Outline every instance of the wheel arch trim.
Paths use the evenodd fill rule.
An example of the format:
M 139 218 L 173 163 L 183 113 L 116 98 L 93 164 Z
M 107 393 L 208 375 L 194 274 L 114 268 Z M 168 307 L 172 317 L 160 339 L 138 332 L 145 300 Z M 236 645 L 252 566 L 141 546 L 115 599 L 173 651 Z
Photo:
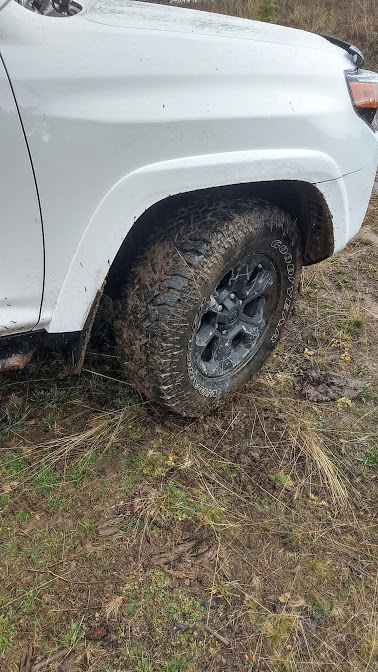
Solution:
M 78 331 L 82 329 L 100 288 L 103 284 L 113 261 L 127 234 L 135 223 L 150 207 L 169 197 L 210 188 L 268 181 L 279 181 L 288 180 L 306 182 L 316 186 L 328 205 L 333 221 L 335 250 L 343 248 L 348 239 L 348 208 L 346 192 L 339 167 L 331 157 L 321 152 L 303 149 L 293 150 L 279 149 L 245 151 L 187 157 L 146 165 L 126 175 L 111 188 L 98 205 L 86 227 L 67 272 L 55 304 L 52 316 L 45 316 L 44 323 L 39 325 L 51 333 Z

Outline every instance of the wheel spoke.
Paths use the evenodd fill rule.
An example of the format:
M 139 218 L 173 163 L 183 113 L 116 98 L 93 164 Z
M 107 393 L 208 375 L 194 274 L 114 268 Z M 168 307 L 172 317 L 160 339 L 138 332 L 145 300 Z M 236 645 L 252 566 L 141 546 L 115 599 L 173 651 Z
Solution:
M 260 333 L 261 329 L 260 324 L 253 320 L 253 318 L 249 318 L 243 315 L 241 318 L 241 328 L 242 332 L 243 332 L 254 340 L 256 340 Z
M 246 285 L 241 295 L 241 299 L 244 301 L 248 301 L 261 295 L 272 282 L 272 277 L 270 271 L 262 268 L 251 282 Z
M 216 332 L 216 326 L 211 324 L 203 324 L 199 330 L 196 335 L 195 340 L 197 346 L 205 348 L 209 344 L 211 340 L 214 336 Z
M 249 280 L 250 275 L 252 270 L 248 263 L 245 263 L 237 269 L 234 269 L 233 274 L 230 281 L 230 291 L 231 291 L 238 295 L 242 295 Z
M 245 308 L 245 311 L 240 315 L 240 319 L 243 325 L 247 325 L 252 328 L 257 328 L 259 332 L 265 327 L 266 321 L 264 317 L 264 309 L 266 305 L 266 301 L 265 297 L 261 297 L 256 300 L 252 300 Z
M 212 376 L 221 375 L 233 368 L 232 355 L 232 344 L 230 339 L 226 336 L 219 336 L 214 345 L 211 358 L 208 362 L 202 362 L 202 366 L 206 370 L 207 374 Z

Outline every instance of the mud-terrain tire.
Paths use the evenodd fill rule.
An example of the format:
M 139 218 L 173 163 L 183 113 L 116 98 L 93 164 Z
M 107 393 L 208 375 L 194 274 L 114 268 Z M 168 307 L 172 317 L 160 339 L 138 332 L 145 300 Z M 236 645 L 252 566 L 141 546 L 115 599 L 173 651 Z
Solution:
M 267 203 L 250 199 L 234 199 L 218 202 L 203 200 L 178 211 L 164 223 L 164 234 L 152 241 L 147 250 L 133 265 L 124 289 L 119 318 L 114 325 L 122 365 L 136 388 L 150 398 L 183 415 L 198 416 L 208 413 L 222 398 L 247 381 L 261 366 L 275 346 L 288 316 L 297 289 L 302 256 L 300 239 L 296 225 L 287 213 Z

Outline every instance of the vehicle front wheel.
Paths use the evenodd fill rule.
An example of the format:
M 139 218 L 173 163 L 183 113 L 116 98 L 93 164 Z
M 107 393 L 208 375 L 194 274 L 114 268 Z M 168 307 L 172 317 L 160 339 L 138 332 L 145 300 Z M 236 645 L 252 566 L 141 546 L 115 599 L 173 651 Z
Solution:
M 116 333 L 122 364 L 137 389 L 152 399 L 183 415 L 196 416 L 207 413 L 223 398 L 245 382 L 258 370 L 274 348 L 289 314 L 297 287 L 301 264 L 301 244 L 296 225 L 287 213 L 267 203 L 250 199 L 235 199 L 220 202 L 202 201 L 179 211 L 166 223 L 165 234 L 154 240 L 129 273 L 123 296 L 121 314 L 116 323 Z

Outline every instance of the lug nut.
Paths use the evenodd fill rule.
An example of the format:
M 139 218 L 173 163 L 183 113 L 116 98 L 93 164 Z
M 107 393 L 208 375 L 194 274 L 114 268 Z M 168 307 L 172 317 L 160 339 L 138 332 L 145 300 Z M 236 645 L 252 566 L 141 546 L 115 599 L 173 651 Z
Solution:
M 221 335 L 224 335 L 228 332 L 225 330 L 224 329 L 221 333 L 223 334 Z
M 235 294 L 233 293 L 230 294 L 230 299 L 234 299 L 235 298 Z
M 262 265 L 260 264 L 258 264 L 257 268 L 261 269 L 262 267 Z
M 223 305 L 219 305 L 218 308 L 218 312 L 222 312 L 223 307 L 221 306 Z

